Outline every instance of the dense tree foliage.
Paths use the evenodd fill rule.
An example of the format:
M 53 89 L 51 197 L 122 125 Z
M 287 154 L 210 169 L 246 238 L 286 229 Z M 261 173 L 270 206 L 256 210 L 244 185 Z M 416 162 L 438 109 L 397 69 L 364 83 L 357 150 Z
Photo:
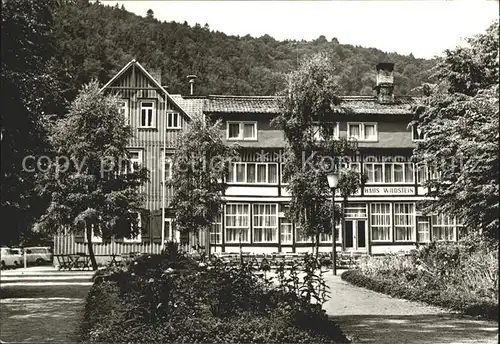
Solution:
M 2 226 L 0 244 L 18 243 L 20 239 L 28 241 L 32 219 L 43 211 L 47 203 L 33 192 L 35 173 L 26 171 L 23 167 L 24 158 L 42 152 L 46 147 L 45 133 L 40 119 L 42 114 L 52 112 L 55 104 L 63 104 L 59 97 L 57 82 L 50 72 L 52 59 L 55 53 L 54 41 L 50 31 L 53 24 L 52 10 L 56 1 L 18 0 L 7 0 L 2 2 L 1 53 L 1 111 L 0 115 L 1 127 L 1 210 Z
M 84 230 L 93 268 L 97 269 L 92 243 L 93 234 L 104 239 L 130 237 L 136 236 L 140 232 L 138 215 L 145 212 L 142 206 L 143 197 L 138 188 L 148 180 L 146 168 L 136 166 L 130 166 L 127 160 L 127 148 L 131 133 L 130 127 L 125 123 L 125 119 L 118 113 L 117 98 L 101 94 L 95 81 L 84 87 L 71 105 L 69 113 L 66 117 L 57 120 L 51 129 L 50 140 L 54 155 L 50 161 L 45 160 L 43 177 L 40 181 L 40 191 L 51 196 L 51 202 L 47 210 L 38 223 L 40 229 L 47 232 L 54 233 L 64 228 L 70 231 Z
M 460 46 L 453 50 L 446 50 L 444 59 L 437 64 L 435 76 L 438 83 L 424 86 L 427 95 L 417 109 L 418 124 L 425 134 L 427 138 L 419 144 L 415 152 L 417 160 L 438 172 L 427 184 L 432 201 L 423 202 L 424 210 L 454 215 L 461 219 L 469 230 L 485 233 L 492 237 L 498 237 L 499 191 L 499 158 L 498 153 L 499 129 L 499 35 L 498 22 L 494 22 L 487 31 L 468 40 L 468 46 Z
M 222 194 L 227 185 L 221 183 L 223 176 L 227 174 L 229 163 L 236 153 L 232 148 L 224 144 L 220 136 L 220 122 L 213 124 L 206 120 L 196 117 L 191 122 L 188 128 L 181 133 L 175 145 L 175 153 L 173 159 L 173 166 L 171 179 L 167 183 L 174 188 L 174 195 L 171 205 L 175 210 L 175 221 L 177 228 L 183 233 L 196 233 L 205 232 L 207 240 L 204 244 L 209 252 L 209 232 L 213 221 L 222 210 Z
M 427 80 L 429 69 L 434 65 L 433 61 L 383 52 L 377 49 L 341 44 L 335 38 L 330 42 L 323 36 L 313 41 L 278 41 L 268 35 L 256 38 L 247 35 L 242 37 L 232 36 L 210 30 L 208 24 L 191 27 L 187 23 L 161 22 L 154 18 L 152 11 L 142 17 L 131 13 L 117 6 L 112 7 L 93 3 L 68 0 L 55 12 L 54 38 L 57 43 L 59 63 L 61 68 L 58 74 L 65 82 L 67 96 L 72 99 L 81 85 L 95 78 L 105 83 L 131 59 L 135 58 L 149 70 L 160 70 L 162 75 L 162 84 L 167 85 L 170 93 L 188 94 L 187 75 L 194 74 L 198 75 L 196 93 L 202 94 L 272 95 L 284 88 L 285 74 L 297 69 L 299 59 L 322 51 L 337 63 L 334 73 L 340 86 L 339 93 L 372 95 L 375 84 L 375 66 L 377 62 L 389 60 L 396 63 L 395 80 L 399 94 L 409 94 L 411 90 Z
M 336 122 L 335 106 L 341 102 L 338 94 L 339 86 L 332 72 L 333 63 L 325 54 L 318 54 L 304 60 L 298 70 L 290 73 L 287 78 L 287 87 L 280 101 L 280 114 L 272 122 L 284 131 L 287 145 L 286 158 L 284 166 L 284 177 L 288 182 L 287 188 L 291 194 L 289 214 L 301 230 L 304 236 L 314 238 L 317 253 L 321 234 L 330 234 L 332 229 L 331 217 L 332 211 L 337 212 L 336 220 L 340 219 L 341 214 L 338 208 L 333 206 L 331 199 L 331 193 L 326 176 L 328 172 L 338 172 L 344 156 L 349 156 L 358 149 L 356 142 L 345 138 L 336 138 L 332 133 L 332 123 Z M 356 192 L 361 176 L 351 170 L 349 173 L 344 173 L 338 186 L 341 194 L 346 197 Z

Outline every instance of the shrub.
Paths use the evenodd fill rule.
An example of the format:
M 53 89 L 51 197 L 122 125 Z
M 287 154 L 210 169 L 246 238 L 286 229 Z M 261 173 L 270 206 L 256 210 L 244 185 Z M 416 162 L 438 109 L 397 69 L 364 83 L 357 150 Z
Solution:
M 330 321 L 321 307 L 327 296 L 327 289 L 318 268 L 320 263 L 309 255 L 304 262 L 305 272 L 303 278 L 299 278 L 298 264 L 293 265 L 289 273 L 285 273 L 283 262 L 278 266 L 276 281 L 271 278 L 259 277 L 256 268 L 249 264 L 230 266 L 217 259 L 213 259 L 209 263 L 199 262 L 181 253 L 163 252 L 162 255 L 152 255 L 139 258 L 131 264 L 129 269 L 108 269 L 100 273 L 87 299 L 85 321 L 82 327 L 82 340 L 93 342 L 187 342 L 191 343 L 210 342 L 218 343 L 237 342 L 262 343 L 275 342 L 319 343 L 347 342 L 337 326 Z M 263 265 L 264 273 L 268 269 Z
M 498 309 L 498 254 L 496 248 L 482 242 L 481 241 L 456 243 L 432 243 L 422 248 L 410 256 L 388 255 L 381 257 L 367 257 L 360 261 L 358 269 L 345 272 L 341 278 L 356 285 L 410 300 L 416 300 L 460 311 L 466 314 L 477 315 L 491 319 L 497 319 Z

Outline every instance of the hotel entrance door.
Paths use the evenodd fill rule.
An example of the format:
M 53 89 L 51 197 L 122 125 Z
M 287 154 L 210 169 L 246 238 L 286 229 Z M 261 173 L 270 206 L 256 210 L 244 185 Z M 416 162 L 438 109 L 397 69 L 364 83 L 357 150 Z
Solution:
M 357 251 L 366 252 L 366 219 L 345 219 L 345 249 L 348 251 Z

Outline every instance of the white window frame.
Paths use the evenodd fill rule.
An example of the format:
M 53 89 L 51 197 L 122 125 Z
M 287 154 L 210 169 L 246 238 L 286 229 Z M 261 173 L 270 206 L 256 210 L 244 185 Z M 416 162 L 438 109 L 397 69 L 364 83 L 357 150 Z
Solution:
M 129 99 L 124 99 L 126 98 L 122 99 L 119 99 L 117 103 L 118 107 L 118 111 L 120 115 L 124 117 L 125 121 L 126 124 L 130 124 L 129 107 Z
M 370 237 L 373 243 L 374 242 L 392 242 L 393 240 L 393 208 L 391 203 L 387 202 L 374 202 L 370 204 Z M 374 227 L 381 227 L 388 228 L 389 234 L 389 238 L 387 239 L 374 239 L 373 231 L 374 223 L 375 223 L 374 218 L 376 216 L 389 216 L 389 224 L 381 225 L 377 225 Z M 375 213 L 373 210 L 374 205 L 375 206 L 380 204 L 389 205 L 389 213 Z
M 357 141 L 366 142 L 378 142 L 378 123 L 376 122 L 347 122 L 347 137 L 348 139 L 353 138 L 357 140 Z M 375 129 L 375 138 L 373 138 L 365 139 L 365 126 L 368 125 L 373 125 Z M 351 135 L 350 128 L 351 125 L 359 125 L 360 129 L 360 137 L 355 137 Z
M 211 245 L 215 245 L 222 244 L 222 235 L 223 230 L 222 225 L 222 219 L 224 215 L 222 211 L 216 217 L 212 223 L 211 227 L 210 228 L 210 243 Z
M 229 141 L 256 141 L 258 140 L 257 125 L 257 121 L 227 121 L 226 130 L 226 139 Z M 253 124 L 255 136 L 250 138 L 245 138 L 244 135 L 244 125 L 247 124 Z M 230 124 L 239 124 L 239 133 L 238 137 L 229 137 L 229 130 Z
M 156 100 L 154 99 L 143 99 L 139 100 L 139 123 L 138 128 L 142 128 L 147 129 L 156 128 L 157 106 Z M 142 122 L 142 113 L 143 109 L 151 109 L 151 125 L 144 125 Z M 143 104 L 146 103 L 151 103 L 153 107 L 144 107 Z
M 417 133 L 418 136 L 417 127 L 418 129 L 418 123 L 414 123 L 411 127 L 412 127 L 412 141 L 415 142 L 421 142 L 425 140 L 426 139 L 426 135 L 427 134 L 423 133 L 423 138 L 419 138 L 415 137 Z
M 395 242 L 416 242 L 416 210 L 415 203 L 411 202 L 396 202 L 393 204 L 394 214 L 394 222 Z M 410 239 L 398 239 L 398 229 L 407 230 L 405 229 L 410 228 Z M 411 213 L 397 212 L 398 208 L 402 206 L 406 206 L 407 205 L 413 208 Z M 405 217 L 410 220 L 410 224 L 398 224 L 398 216 L 403 218 Z
M 128 173 L 132 173 L 136 172 L 136 170 L 134 166 L 134 162 L 137 162 L 139 168 L 144 165 L 143 164 L 143 151 L 139 149 L 129 149 L 128 152 L 131 153 L 138 153 L 138 158 L 136 159 L 127 159 L 126 164 L 125 172 Z
M 245 230 L 247 231 L 247 240 L 241 240 L 242 243 L 250 243 L 251 230 L 250 225 L 251 207 L 249 203 L 226 203 L 224 209 L 224 229 L 225 243 L 235 244 L 240 242 L 238 237 L 236 240 L 228 240 L 227 230 L 235 228 L 236 229 L 242 228 L 242 231 Z M 239 205 L 246 206 L 248 210 L 247 217 L 247 227 L 235 226 L 228 226 L 227 216 L 246 216 L 239 214 L 228 214 L 227 211 L 228 207 L 233 205 Z
M 180 234 L 179 232 L 174 230 L 174 219 L 172 218 L 167 218 L 166 216 L 165 221 L 165 233 L 164 242 L 170 241 L 179 242 L 180 240 Z M 170 236 L 167 235 L 169 232 Z
M 366 184 L 374 184 L 397 185 L 404 184 L 413 185 L 415 182 L 415 165 L 410 162 L 363 162 L 363 171 L 368 177 Z M 382 165 L 382 181 L 374 181 L 375 172 L 374 165 Z M 399 168 L 402 168 L 403 174 L 403 182 L 395 182 L 395 169 L 396 165 L 399 165 Z M 392 165 L 390 180 L 390 182 L 386 182 L 386 165 Z M 411 165 L 411 171 L 409 175 L 411 176 L 411 181 L 406 181 L 407 177 L 406 165 Z
M 418 243 L 428 243 L 430 242 L 431 228 L 431 218 L 428 216 L 417 215 L 416 218 L 416 233 L 417 237 L 416 239 Z M 419 225 L 420 224 L 427 224 L 427 231 L 421 231 Z M 426 239 L 421 240 L 421 235 L 425 234 L 426 232 Z
M 416 164 L 415 166 L 414 164 L 415 170 L 415 180 L 417 184 L 421 185 L 427 181 L 428 179 L 429 181 L 429 171 L 427 165 L 423 164 L 420 165 Z M 423 176 L 423 178 L 420 178 L 422 172 Z
M 178 112 L 167 112 L 166 121 L 166 128 L 169 129 L 180 129 L 182 128 L 180 119 L 182 118 Z M 175 122 L 174 119 L 175 117 L 177 120 L 177 125 L 174 125 Z M 171 121 L 172 125 L 168 125 Z
M 338 237 L 336 241 L 336 243 L 341 243 L 342 241 L 342 230 L 340 220 L 338 224 L 337 222 L 335 225 L 336 229 L 336 233 Z M 320 243 L 332 243 L 331 236 L 332 238 L 332 234 L 330 233 L 326 234 L 320 234 Z
M 313 139 L 316 141 L 324 141 L 325 139 L 321 134 L 321 126 L 318 122 L 314 122 L 312 127 L 313 129 Z M 327 127 L 331 126 L 333 129 L 333 134 L 330 139 L 337 140 L 339 139 L 339 123 L 337 122 L 329 122 L 325 123 L 325 127 Z
M 431 235 L 432 241 L 440 241 L 444 242 L 449 241 L 457 241 L 458 235 L 458 228 L 463 226 L 459 224 L 456 218 L 442 214 L 433 214 L 431 217 Z M 438 229 L 444 230 L 446 228 L 451 228 L 452 232 L 452 239 L 436 239 L 435 230 Z M 447 225 L 441 223 L 444 222 L 444 218 L 448 218 L 449 222 L 450 223 Z M 435 221 L 436 219 L 440 219 L 439 221 Z
M 278 210 L 278 203 L 254 203 L 252 209 L 253 223 L 252 233 L 253 243 L 278 243 L 278 229 L 279 225 Z M 260 206 L 270 206 L 272 209 L 273 205 L 276 211 L 275 216 L 275 227 L 269 226 L 257 226 L 256 223 L 257 223 L 256 218 L 261 217 L 272 216 L 274 215 L 261 214 L 257 214 L 256 210 Z M 275 239 L 273 240 L 256 240 L 255 229 L 260 229 L 264 231 L 269 230 L 274 231 L 274 235 Z
M 241 184 L 253 185 L 257 184 L 258 185 L 278 185 L 278 163 L 274 162 L 233 162 L 229 168 L 232 170 L 232 174 L 233 180 L 230 180 L 229 175 L 226 182 L 229 184 L 238 184 L 243 185 Z M 258 169 L 258 165 L 266 165 L 266 175 L 265 182 L 257 182 Z M 244 165 L 244 181 L 234 181 L 236 178 L 236 165 Z M 255 165 L 255 182 L 248 182 L 248 167 L 249 163 Z M 269 165 L 275 165 L 276 167 L 275 182 L 270 182 Z
M 285 217 L 286 218 L 282 218 L 281 222 L 279 223 L 280 241 L 282 245 L 292 245 L 293 243 L 293 223 L 290 219 Z M 285 227 L 287 228 L 285 232 Z
M 140 215 L 140 213 L 137 213 L 138 222 L 137 225 L 139 228 L 138 234 L 136 237 L 132 238 L 123 238 L 123 242 L 126 243 L 134 243 L 141 242 L 142 240 L 141 234 L 142 228 L 142 219 Z
M 173 166 L 172 153 L 168 153 L 163 152 L 163 166 L 165 174 L 164 180 L 167 181 L 172 179 Z M 163 184 L 163 177 L 161 181 Z M 168 164 L 168 169 L 167 166 L 167 162 Z

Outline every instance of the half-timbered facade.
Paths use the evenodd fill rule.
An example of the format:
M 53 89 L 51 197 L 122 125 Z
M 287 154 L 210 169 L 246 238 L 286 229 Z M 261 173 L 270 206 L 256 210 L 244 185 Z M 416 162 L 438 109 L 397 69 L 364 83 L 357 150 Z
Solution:
M 312 241 L 302 235 L 300 230 L 286 215 L 286 207 L 291 199 L 282 176 L 284 140 L 283 132 L 269 124 L 278 111 L 276 97 L 242 96 L 185 96 L 169 94 L 158 77 L 154 77 L 134 59 L 103 87 L 102 92 L 117 95 L 121 100 L 121 113 L 131 125 L 134 135 L 129 144 L 129 148 L 133 162 L 146 166 L 150 171 L 150 181 L 142 189 L 147 194 L 146 206 L 152 214 L 147 218 L 141 219 L 143 230 L 139 237 L 105 242 L 96 237 L 96 255 L 129 252 L 159 252 L 163 240 L 190 241 L 187 237 L 181 237 L 174 229 L 172 208 L 170 202 L 173 190 L 163 187 L 171 172 L 169 158 L 174 152 L 173 144 L 178 133 L 186 127 L 193 115 L 222 121 L 221 136 L 228 145 L 237 144 L 240 160 L 233 162 L 226 180 L 228 187 L 224 195 L 225 203 L 221 214 L 214 222 L 210 237 L 212 252 L 236 252 L 241 249 L 246 252 L 304 252 L 312 249 Z M 393 63 L 377 64 L 377 83 L 375 96 L 344 96 L 331 123 L 331 135 L 357 139 L 360 153 L 349 158 L 346 166 L 368 175 L 368 181 L 356 194 L 349 197 L 347 206 L 343 207 L 344 218 L 337 229 L 336 250 L 373 254 L 411 250 L 419 244 L 435 240 L 458 240 L 461 228 L 457 221 L 442 214 L 425 216 L 417 211 L 417 202 L 426 197 L 422 184 L 430 175 L 426 168 L 416 168 L 412 160 L 412 154 L 416 141 L 423 139 L 423 134 L 416 127 L 408 126 L 413 119 L 412 98 L 394 96 Z M 86 252 L 84 238 L 68 234 L 55 237 L 55 253 Z M 332 240 L 331 235 L 322 235 L 320 251 L 331 251 Z M 336 195 L 336 202 L 342 203 L 341 195 Z M 199 242 L 205 242 L 202 235 Z

